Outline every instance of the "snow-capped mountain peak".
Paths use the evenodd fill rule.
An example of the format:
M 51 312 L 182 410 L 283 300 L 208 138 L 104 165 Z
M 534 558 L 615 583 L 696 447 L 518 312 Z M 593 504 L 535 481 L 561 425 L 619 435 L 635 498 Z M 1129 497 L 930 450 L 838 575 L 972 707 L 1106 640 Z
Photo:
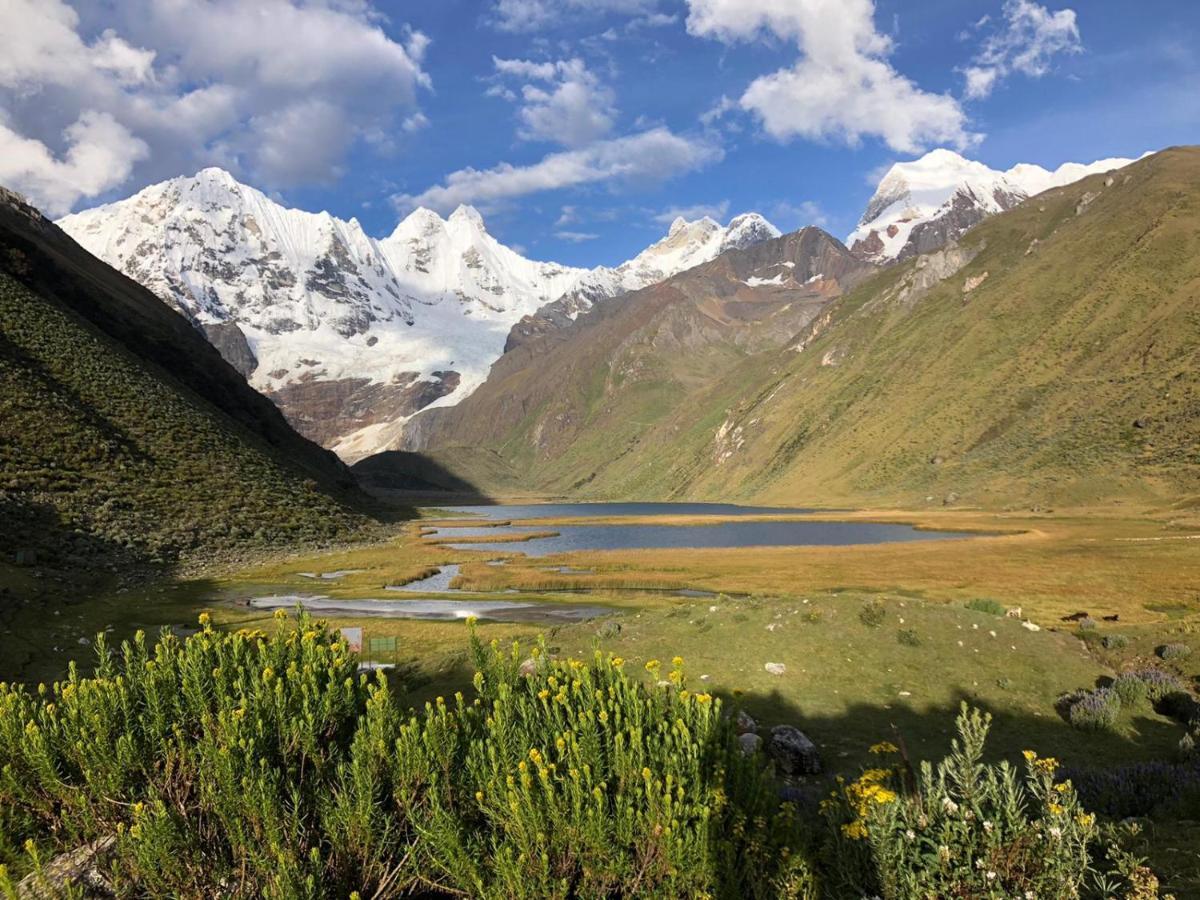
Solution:
M 760 242 L 780 237 L 781 231 L 759 214 L 751 212 L 739 215 L 733 218 L 725 230 L 720 249 L 721 253 L 734 248 L 741 249 Z
M 457 207 L 451 214 L 448 221 L 464 223 L 481 231 L 486 231 L 483 218 L 479 212 L 474 207 L 464 204 Z
M 88 250 L 142 283 L 194 322 L 253 385 L 274 399 L 301 431 L 353 458 L 382 448 L 408 416 L 427 406 L 455 404 L 485 379 L 515 323 L 562 297 L 568 319 L 607 297 L 645 286 L 709 260 L 726 249 L 777 236 L 779 232 L 757 213 L 738 216 L 725 228 L 711 218 L 676 219 L 667 235 L 623 266 L 586 270 L 528 259 L 493 238 L 477 209 L 463 204 L 445 218 L 426 207 L 413 210 L 382 240 L 369 237 L 356 220 L 286 208 L 217 167 L 147 187 L 128 199 L 65 217 L 58 224 Z
M 847 239 L 847 244 L 862 258 L 885 263 L 937 249 L 988 216 L 1011 208 L 1029 197 L 1055 187 L 1060 187 L 1092 174 L 1119 168 L 1134 160 L 1114 158 L 1087 164 L 1067 163 L 1052 172 L 1036 165 L 1020 164 L 1001 172 L 947 149 L 936 149 L 915 160 L 894 164 L 882 178 L 856 230 Z

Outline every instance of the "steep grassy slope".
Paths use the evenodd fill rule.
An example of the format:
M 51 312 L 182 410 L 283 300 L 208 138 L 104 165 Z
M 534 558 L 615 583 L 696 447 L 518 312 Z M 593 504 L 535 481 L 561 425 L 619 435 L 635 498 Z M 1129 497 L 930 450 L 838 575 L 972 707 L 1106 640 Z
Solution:
M 70 582 L 90 581 L 99 573 L 130 574 L 146 568 L 258 546 L 332 539 L 364 522 L 353 506 L 361 499 L 344 467 L 330 454 L 294 433 L 270 403 L 249 388 L 190 325 L 142 288 L 89 255 L 29 207 L 6 193 L 0 195 L 0 586 L 24 595 L 60 578 Z
M 456 407 L 422 413 L 410 425 L 405 434 L 408 449 L 436 448 L 440 462 L 480 485 L 503 492 L 515 487 L 512 477 L 493 483 L 506 470 L 489 457 L 497 452 L 524 488 L 567 492 L 589 490 L 594 479 L 611 487 L 608 474 L 627 459 L 652 457 L 668 444 L 647 440 L 657 425 L 676 415 L 683 399 L 707 388 L 763 351 L 774 351 L 815 318 L 841 291 L 860 282 L 870 267 L 854 259 L 842 245 L 819 229 L 809 229 L 736 251 L 647 289 L 596 306 L 572 327 L 529 339 L 512 348 L 493 368 L 487 383 Z M 735 393 L 746 386 L 730 384 Z
M 1195 502 L 1200 483 L 1200 149 L 1176 149 L 1159 154 L 1110 176 L 1101 175 L 1046 193 L 973 229 L 957 248 L 887 270 L 830 305 L 780 350 L 770 349 L 712 366 L 707 349 L 650 344 L 638 362 L 641 372 L 701 361 L 699 377 L 652 395 L 659 415 L 630 433 L 606 427 L 603 437 L 576 423 L 568 447 L 546 437 L 567 427 L 543 415 L 538 433 L 511 427 L 496 445 L 544 487 L 602 496 L 741 497 L 780 502 L 936 502 L 1063 504 L 1122 498 L 1159 503 Z M 590 357 L 590 347 L 605 342 L 603 323 L 573 330 L 552 353 L 579 363 L 555 375 L 557 393 L 596 391 L 596 405 L 621 400 L 613 416 L 646 423 L 644 407 L 612 392 L 612 377 Z M 504 404 L 525 404 L 535 371 L 506 374 Z M 479 406 L 472 415 L 495 422 L 495 407 Z

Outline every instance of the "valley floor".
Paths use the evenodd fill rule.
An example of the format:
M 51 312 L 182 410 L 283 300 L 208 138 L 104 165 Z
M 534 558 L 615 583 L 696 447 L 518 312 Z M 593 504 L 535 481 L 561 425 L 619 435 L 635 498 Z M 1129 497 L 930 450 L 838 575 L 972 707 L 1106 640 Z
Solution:
M 536 558 L 521 556 L 521 543 L 496 542 L 487 551 L 463 552 L 426 540 L 419 521 L 399 528 L 390 539 L 315 556 L 284 555 L 255 566 L 66 604 L 54 615 L 26 613 L 0 624 L 0 680 L 48 681 L 60 676 L 71 658 L 87 665 L 94 633 L 109 629 L 111 641 L 127 637 L 136 629 L 189 628 L 204 610 L 222 627 L 272 627 L 270 612 L 248 608 L 248 597 L 319 592 L 334 598 L 406 597 L 385 591 L 455 563 L 462 567 L 453 585 L 461 599 L 495 598 L 609 606 L 614 617 L 557 627 L 483 622 L 481 636 L 530 645 L 543 632 L 552 652 L 586 656 L 595 645 L 621 655 L 640 671 L 647 662 L 683 656 L 689 681 L 748 711 L 764 724 L 795 723 L 816 741 L 830 771 L 851 773 L 867 760 L 867 747 L 883 739 L 901 742 L 916 759 L 940 756 L 946 748 L 956 710 L 964 700 L 995 716 L 991 750 L 1010 757 L 1029 747 L 1078 767 L 1173 759 L 1184 730 L 1148 706 L 1125 710 L 1112 731 L 1079 731 L 1055 711 L 1062 695 L 1101 684 L 1124 668 L 1153 662 L 1191 679 L 1200 653 L 1200 516 L 1118 508 L 1037 513 L 896 510 L 814 514 L 810 518 L 914 523 L 923 528 L 974 532 L 968 539 L 867 546 L 599 552 Z M 463 623 L 348 617 L 332 624 L 363 627 L 366 638 L 397 638 L 396 651 L 376 653 L 379 662 L 395 663 L 408 705 L 471 687 Z M 1192 826 L 1172 824 L 1169 835 L 1152 835 L 1156 863 L 1179 897 L 1200 889 L 1200 859 Z M 1195 648 L 1194 656 L 1165 664 L 1155 650 L 1168 642 Z M 1063 617 L 1085 611 L 1095 626 L 1083 629 Z M 1013 616 L 988 613 L 981 599 Z M 552 532 L 556 521 L 528 523 Z M 656 519 L 696 525 L 697 519 Z

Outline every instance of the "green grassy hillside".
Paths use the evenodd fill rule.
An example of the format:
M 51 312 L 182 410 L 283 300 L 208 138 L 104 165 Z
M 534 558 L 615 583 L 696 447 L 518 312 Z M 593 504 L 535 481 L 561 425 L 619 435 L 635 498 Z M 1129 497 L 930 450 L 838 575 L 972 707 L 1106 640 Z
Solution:
M 958 249 L 888 269 L 829 305 L 814 322 L 775 346 L 729 353 L 727 340 L 686 347 L 659 338 L 653 321 L 641 327 L 649 339 L 621 345 L 620 354 L 593 361 L 593 348 L 611 342 L 603 317 L 579 325 L 551 347 L 529 349 L 530 364 L 508 373 L 489 407 L 487 386 L 456 414 L 496 423 L 498 403 L 527 410 L 527 416 L 492 444 L 546 489 L 600 496 L 752 498 L 777 502 L 1080 504 L 1118 499 L 1159 504 L 1195 502 L 1200 493 L 1200 306 L 1200 149 L 1165 151 L 1127 168 L 1044 194 L 971 230 Z M 538 391 L 560 398 L 593 394 L 584 417 L 528 402 Z M 453 429 L 444 429 L 429 446 L 436 453 L 455 445 Z M 695 378 L 656 379 L 652 373 L 690 368 Z M 573 361 L 541 375 L 546 359 Z M 701 310 L 707 298 L 694 293 L 687 301 Z M 618 384 L 632 372 L 636 390 Z
M 343 466 L 331 455 L 294 433 L 270 403 L 250 389 L 193 328 L 146 291 L 90 256 L 34 211 L 7 194 L 0 197 L 0 591 L 22 596 L 105 578 L 127 577 L 182 561 L 219 558 L 251 548 L 298 542 L 328 542 L 365 521 L 355 507 L 360 498 Z

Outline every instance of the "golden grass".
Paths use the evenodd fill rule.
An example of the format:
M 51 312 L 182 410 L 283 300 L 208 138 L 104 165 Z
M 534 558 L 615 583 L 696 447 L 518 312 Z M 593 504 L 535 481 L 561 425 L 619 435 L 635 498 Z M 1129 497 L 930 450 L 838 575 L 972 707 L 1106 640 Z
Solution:
M 1147 609 L 1146 604 L 1186 604 L 1200 610 L 1200 542 L 1186 539 L 1197 531 L 1164 517 L 1120 517 L 1095 513 L 1043 516 L 951 511 L 867 511 L 817 515 L 808 518 L 884 522 L 908 522 L 928 529 L 1003 533 L 953 540 L 836 547 L 760 548 L 583 552 L 536 560 L 518 559 L 501 568 L 467 564 L 462 571 L 462 584 L 474 590 L 649 587 L 674 588 L 685 586 L 719 592 L 785 595 L 847 589 L 899 593 L 945 602 L 989 597 L 1011 606 L 1021 606 L 1027 616 L 1046 625 L 1081 609 L 1098 616 L 1115 614 L 1130 624 L 1166 621 L 1164 614 Z M 543 570 L 550 563 L 594 570 L 592 575 L 558 575 Z

